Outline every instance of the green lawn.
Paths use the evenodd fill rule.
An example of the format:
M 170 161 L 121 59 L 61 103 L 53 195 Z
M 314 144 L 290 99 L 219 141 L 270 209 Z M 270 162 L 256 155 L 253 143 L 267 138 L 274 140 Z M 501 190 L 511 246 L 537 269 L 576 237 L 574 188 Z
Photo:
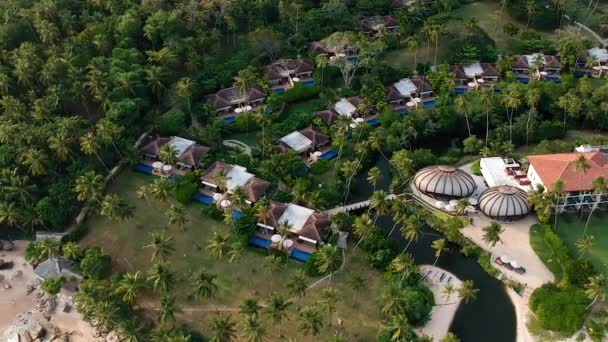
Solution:
M 224 139 L 229 140 L 236 140 L 244 143 L 251 147 L 257 147 L 258 139 L 258 134 L 261 134 L 261 131 L 259 131 L 255 130 L 255 131 L 246 132 L 231 134 Z
M 176 250 L 169 260 L 177 279 L 176 293 L 180 306 L 184 312 L 178 316 L 180 322 L 198 330 L 207 331 L 210 319 L 216 307 L 230 311 L 236 309 L 247 296 L 255 296 L 264 301 L 273 290 L 289 296 L 285 284 L 290 273 L 303 266 L 292 260 L 288 261 L 283 270 L 270 276 L 264 267 L 265 250 L 249 248 L 238 262 L 230 263 L 224 259 L 217 260 L 208 255 L 205 248 L 207 241 L 214 231 L 228 232 L 230 228 L 221 222 L 214 221 L 201 214 L 202 205 L 194 204 L 188 206 L 189 222 L 184 233 L 175 227 L 167 227 L 167 220 L 164 213 L 168 206 L 154 201 L 148 203 L 135 197 L 137 187 L 152 181 L 154 177 L 126 171 L 118 175 L 108 191 L 119 193 L 135 207 L 133 217 L 126 222 L 112 221 L 100 216 L 93 216 L 87 222 L 89 232 L 81 242 L 82 246 L 99 246 L 113 258 L 114 266 L 117 271 L 147 271 L 152 264 L 150 260 L 151 251 L 143 247 L 150 241 L 150 232 L 165 230 L 174 237 Z M 364 254 L 356 250 L 348 252 L 346 269 L 334 277 L 333 283 L 342 299 L 334 316 L 344 319 L 345 337 L 351 341 L 374 341 L 381 319 L 376 299 L 383 281 L 381 275 L 370 267 Z M 215 299 L 198 300 L 190 298 L 189 276 L 201 267 L 217 274 L 219 289 Z M 354 274 L 362 274 L 369 284 L 357 300 L 357 304 L 353 304 L 354 291 L 347 285 L 347 279 Z M 149 292 L 142 301 L 143 314 L 152 318 L 156 317 L 154 306 L 158 307 L 158 300 Z M 268 340 L 282 340 L 266 316 L 263 316 L 269 336 Z M 315 288 L 301 302 L 321 308 L 316 304 L 319 288 Z M 298 329 L 293 307 L 290 314 L 292 319 L 286 323 L 284 331 Z M 320 333 L 324 336 L 331 336 L 336 328 L 325 327 Z M 238 312 L 231 312 L 234 319 L 239 320 Z M 292 332 L 289 336 L 301 336 Z M 317 340 L 311 338 L 304 341 Z
M 597 268 L 600 272 L 605 274 L 608 270 L 608 213 L 598 211 L 593 214 L 587 230 L 587 234 L 594 236 L 594 242 L 592 250 L 586 256 Z M 576 240 L 582 236 L 587 216 L 586 213 L 581 220 L 577 214 L 570 214 L 566 215 L 562 215 L 558 217 L 558 227 L 557 232 L 564 241 L 573 257 L 578 257 L 579 253 L 575 245 Z
M 319 102 L 317 98 L 307 100 L 287 105 L 287 106 L 282 114 L 283 118 L 289 118 L 289 117 L 298 113 L 309 113 L 311 114 L 318 109 L 317 108 Z

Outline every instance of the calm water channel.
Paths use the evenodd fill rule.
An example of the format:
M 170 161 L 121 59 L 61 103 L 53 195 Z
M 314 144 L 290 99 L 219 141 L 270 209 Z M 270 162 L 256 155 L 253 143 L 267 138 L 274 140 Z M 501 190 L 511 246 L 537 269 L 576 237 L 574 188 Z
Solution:
M 478 298 L 469 304 L 462 304 L 457 312 L 450 329 L 463 341 L 475 341 L 512 342 L 516 340 L 516 320 L 514 308 L 502 283 L 487 274 L 479 265 L 475 259 L 467 257 L 460 253 L 457 245 L 450 245 L 450 251 L 441 256 L 436 265 L 451 272 L 463 280 L 472 280 L 480 291 Z M 431 246 L 432 241 L 441 237 L 438 232 L 429 227 L 423 237 L 417 242 L 411 244 L 408 250 L 418 264 L 432 264 L 434 260 L 434 252 Z M 366 180 L 366 174 L 362 173 L 353 180 L 348 202 L 355 202 L 363 200 L 369 197 L 373 189 Z M 387 191 L 390 180 L 388 162 L 381 157 L 376 164 L 383 172 L 383 178 L 382 187 Z M 383 217 L 378 220 L 379 227 L 388 233 L 392 227 L 393 223 L 390 217 Z M 397 244 L 403 248 L 407 242 L 400 234 L 396 228 L 392 237 Z

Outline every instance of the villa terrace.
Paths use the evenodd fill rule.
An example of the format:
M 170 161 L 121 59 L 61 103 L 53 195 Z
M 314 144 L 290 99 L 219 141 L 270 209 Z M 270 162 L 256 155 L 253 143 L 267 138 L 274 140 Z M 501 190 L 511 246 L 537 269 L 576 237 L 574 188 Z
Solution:
M 477 62 L 466 65 L 456 64 L 449 67 L 455 78 L 455 90 L 458 95 L 473 90 L 480 88 L 488 88 L 494 85 L 498 80 L 500 75 L 494 63 L 481 63 Z
M 316 84 L 313 76 L 314 68 L 311 63 L 303 59 L 281 59 L 265 67 L 264 72 L 266 76 L 270 81 L 273 91 L 279 94 L 284 92 L 299 83 L 305 86 L 312 86 Z
M 579 56 L 576 65 L 577 71 L 581 74 L 585 75 L 590 73 L 592 77 L 599 78 L 608 73 L 608 49 L 604 48 L 595 47 L 590 49 L 589 49 Z M 588 63 L 590 59 L 592 59 L 592 63 Z
M 292 150 L 301 156 L 307 164 L 315 163 L 319 158 L 329 160 L 337 155 L 330 145 L 330 138 L 315 127 L 311 125 L 301 130 L 295 131 L 281 138 L 279 142 L 276 146 L 277 150 L 285 153 Z
M 143 160 L 135 167 L 138 171 L 151 174 L 154 174 L 165 177 L 169 177 L 175 175 L 181 176 L 190 171 L 198 167 L 200 163 L 209 152 L 210 148 L 206 146 L 200 145 L 194 141 L 175 136 L 176 137 L 156 137 L 146 142 L 140 150 Z M 173 165 L 165 165 L 160 161 L 161 149 L 166 143 L 176 152 L 177 162 Z
M 386 88 L 386 98 L 388 103 L 392 106 L 394 110 L 402 114 L 408 113 L 409 111 L 414 110 L 421 104 L 424 107 L 432 107 L 435 103 L 435 95 L 432 86 L 424 78 L 416 77 L 411 78 L 405 78 L 391 85 Z
M 337 121 L 339 117 L 346 117 L 355 120 L 360 119 L 374 127 L 381 125 L 377 118 L 379 114 L 374 110 L 368 113 L 361 112 L 358 108 L 362 100 L 359 96 L 354 96 L 347 98 L 343 98 L 336 102 L 333 108 L 313 113 L 328 125 L 331 125 Z
M 312 42 L 309 46 L 309 53 L 317 55 L 324 55 L 328 57 L 330 61 L 336 58 L 345 58 L 350 61 L 355 61 L 359 59 L 359 53 L 358 49 L 350 46 L 333 47 L 326 45 L 324 42 L 320 41 L 318 42 Z
M 514 62 L 512 66 L 512 70 L 517 80 L 523 83 L 527 83 L 532 79 L 541 80 L 547 80 L 555 82 L 561 82 L 560 76 L 562 68 L 559 56 L 548 55 L 544 55 L 541 53 L 536 53 L 531 55 L 516 55 L 514 58 Z
M 206 204 L 210 204 L 214 202 L 219 202 L 224 208 L 230 205 L 227 195 L 233 193 L 239 187 L 243 189 L 245 196 L 245 203 L 250 206 L 262 198 L 270 187 L 271 183 L 256 177 L 252 174 L 248 172 L 246 168 L 241 166 L 228 164 L 220 161 L 216 161 L 209 167 L 207 171 L 201 178 L 202 188 L 199 195 L 197 196 L 197 200 Z
M 251 111 L 255 108 L 263 104 L 266 97 L 265 93 L 261 88 L 255 87 L 250 88 L 245 94 L 237 87 L 232 87 L 223 89 L 214 94 L 207 96 L 208 100 L 211 104 L 219 118 L 229 123 L 233 123 L 238 115 Z

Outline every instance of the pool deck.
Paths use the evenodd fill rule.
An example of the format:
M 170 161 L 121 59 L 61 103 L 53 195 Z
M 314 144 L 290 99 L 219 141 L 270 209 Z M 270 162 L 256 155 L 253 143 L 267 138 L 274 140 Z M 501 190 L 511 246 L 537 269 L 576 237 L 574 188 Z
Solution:
M 425 278 L 425 281 L 434 295 L 435 301 L 435 305 L 432 310 L 430 319 L 423 327 L 415 329 L 417 334 L 430 336 L 434 341 L 438 341 L 446 336 L 460 304 L 461 300 L 455 292 L 449 299 L 441 292 L 447 283 L 447 279 L 451 278 L 450 282 L 457 290 L 462 282 L 462 281 L 450 272 L 435 266 L 429 265 L 420 265 L 420 270 L 421 274 L 425 275 L 430 272 L 429 276 Z M 441 280 L 442 273 L 444 276 Z

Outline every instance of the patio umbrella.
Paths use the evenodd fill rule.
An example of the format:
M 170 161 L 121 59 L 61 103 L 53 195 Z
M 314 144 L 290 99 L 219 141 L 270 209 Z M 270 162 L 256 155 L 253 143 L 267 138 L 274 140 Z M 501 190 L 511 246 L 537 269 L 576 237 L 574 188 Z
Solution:
M 356 117 L 355 122 L 360 123 L 362 123 L 366 120 L 362 118 L 357 118 Z
M 248 112 L 252 110 L 253 108 L 252 106 L 248 105 L 244 107 L 244 111 Z
M 473 82 L 469 82 L 468 85 L 469 88 L 475 88 L 476 86 L 477 85 Z
M 458 200 L 454 199 L 453 199 L 449 201 L 449 204 L 452 206 L 457 206 L 458 204 Z
M 512 260 L 510 263 L 512 267 L 516 269 L 520 267 L 520 266 L 516 260 Z
M 508 263 L 510 262 L 510 258 L 506 255 L 502 255 L 504 256 L 500 256 L 501 261 L 504 263 Z
M 405 104 L 409 107 L 414 107 L 415 105 L 415 103 L 411 101 L 409 102 L 408 102 Z
M 164 165 L 162 168 L 164 172 L 169 172 L 171 171 L 173 167 L 170 165 Z
M 545 76 L 549 75 L 547 74 L 549 73 L 545 71 L 541 71 L 540 74 L 540 75 Z
M 599 71 L 601 68 L 601 66 L 593 66 L 592 69 L 595 70 Z
M 423 100 L 421 98 L 417 97 L 415 98 L 413 98 L 413 102 L 418 103 L 419 103 Z
M 481 78 L 476 80 L 478 81 L 476 82 L 481 83 L 485 83 L 485 80 Z
M 604 70 L 608 70 L 608 66 L 601 66 L 601 69 Z
M 466 212 L 469 213 L 475 213 L 476 211 L 475 207 L 471 206 L 467 206 L 465 209 Z
M 237 108 L 233 111 L 238 114 L 243 112 L 243 108 L 239 108 L 241 107 Z
M 226 199 L 225 199 L 220 202 L 220 206 L 223 208 L 226 208 L 230 206 L 231 205 L 231 201 L 230 201 Z
M 162 162 L 158 161 L 157 161 L 152 164 L 153 168 L 158 169 L 162 168 L 163 164 Z
M 316 151 L 312 154 L 316 157 L 320 157 L 323 153 L 320 151 Z
M 222 198 L 222 194 L 218 193 L 214 193 L 213 196 L 212 195 L 214 201 L 217 201 L 221 199 Z
M 292 78 L 292 81 L 295 82 L 299 82 L 300 80 L 300 78 L 296 77 Z
M 357 125 L 359 124 L 354 123 L 352 123 L 348 125 L 353 129 L 354 129 L 359 126 Z
M 444 208 L 446 209 L 444 210 L 451 211 L 449 212 L 454 211 L 457 209 L 452 205 L 448 205 Z
M 471 205 L 476 205 L 478 204 L 478 200 L 474 198 L 469 198 L 468 200 Z
M 436 201 L 435 203 L 435 207 L 439 208 L 442 209 L 440 208 L 444 208 L 446 207 L 446 203 L 442 201 Z
M 288 249 L 289 248 L 293 246 L 294 242 L 293 240 L 288 239 L 284 241 L 283 242 L 283 246 Z
M 277 243 L 282 239 L 281 235 L 277 234 L 275 234 L 271 236 L 271 241 L 275 243 Z

